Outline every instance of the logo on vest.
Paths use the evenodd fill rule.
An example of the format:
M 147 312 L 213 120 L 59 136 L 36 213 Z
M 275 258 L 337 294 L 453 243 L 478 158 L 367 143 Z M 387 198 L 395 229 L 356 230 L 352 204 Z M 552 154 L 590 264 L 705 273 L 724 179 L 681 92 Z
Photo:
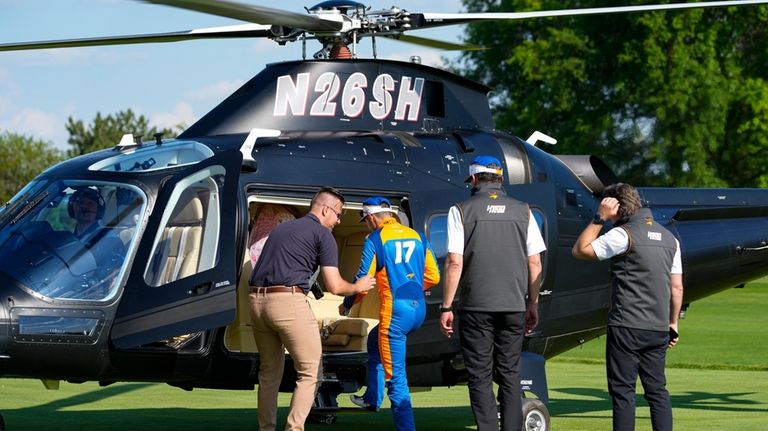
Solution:
M 490 214 L 501 214 L 505 213 L 506 209 L 506 205 L 488 205 L 487 208 L 487 212 Z
M 649 240 L 660 241 L 662 240 L 662 235 L 660 232 L 656 232 L 648 231 L 647 235 Z

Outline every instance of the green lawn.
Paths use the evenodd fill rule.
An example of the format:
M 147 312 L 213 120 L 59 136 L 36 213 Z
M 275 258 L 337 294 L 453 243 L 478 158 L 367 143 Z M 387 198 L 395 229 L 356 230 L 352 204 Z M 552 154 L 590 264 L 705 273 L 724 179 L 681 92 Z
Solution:
M 693 304 L 681 326 L 681 342 L 669 355 L 668 387 L 673 398 L 676 430 L 766 430 L 768 425 L 768 284 L 764 280 L 741 289 L 730 290 Z M 0 408 L 9 431 L 36 430 L 133 430 L 152 431 L 253 430 L 257 429 L 255 391 L 232 391 L 198 390 L 187 392 L 164 385 L 122 383 L 103 388 L 94 383 L 78 385 L 63 382 L 59 391 L 46 391 L 39 381 L 0 379 Z M 548 362 L 547 368 L 550 391 L 550 407 L 553 430 L 609 430 L 611 425 L 610 403 L 606 389 L 602 358 L 603 340 L 599 339 Z M 454 387 L 413 394 L 418 429 L 430 431 L 474 429 L 466 387 Z M 341 413 L 335 426 L 308 425 L 307 430 L 372 431 L 392 429 L 389 409 L 376 413 Z M 637 431 L 650 430 L 649 411 L 640 397 Z M 283 424 L 290 396 L 282 394 L 280 418 Z M 342 397 L 341 406 L 350 406 L 349 401 Z
M 668 367 L 757 370 L 768 371 L 768 278 L 749 284 L 743 289 L 731 289 L 692 303 L 679 326 L 681 336 L 679 345 L 668 352 Z M 581 361 L 585 362 L 604 361 L 604 337 L 601 337 L 554 359 L 558 361 Z

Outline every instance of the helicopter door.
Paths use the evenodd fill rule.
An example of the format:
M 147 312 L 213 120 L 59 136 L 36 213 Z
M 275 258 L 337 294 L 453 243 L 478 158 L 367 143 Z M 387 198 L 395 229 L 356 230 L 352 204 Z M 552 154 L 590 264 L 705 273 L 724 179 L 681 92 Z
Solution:
M 182 335 L 227 325 L 235 316 L 237 275 L 235 226 L 237 222 L 238 195 L 237 190 L 242 157 L 239 152 L 233 151 L 215 156 L 177 174 L 162 185 L 133 265 L 132 271 L 119 305 L 111 334 L 112 341 L 117 348 L 129 348 Z

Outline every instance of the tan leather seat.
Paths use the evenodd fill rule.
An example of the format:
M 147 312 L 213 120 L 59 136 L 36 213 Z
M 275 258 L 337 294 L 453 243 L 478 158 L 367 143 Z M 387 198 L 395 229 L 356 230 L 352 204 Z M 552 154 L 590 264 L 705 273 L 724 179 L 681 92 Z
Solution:
M 343 297 L 327 293 L 321 300 L 309 300 L 312 306 L 319 323 L 323 340 L 323 351 L 366 351 L 368 333 L 378 324 L 379 300 L 377 292 L 373 290 L 358 303 L 353 306 L 347 318 L 338 315 L 338 306 L 343 302 Z M 350 235 L 340 240 L 340 271 L 344 279 L 350 281 L 354 279 L 360 264 L 363 244 L 368 232 L 359 232 Z
M 203 209 L 200 199 L 191 193 L 187 196 L 183 195 L 171 216 L 169 222 L 163 229 L 163 233 L 152 260 L 154 271 L 150 270 L 149 285 L 159 286 L 197 273 L 200 254 L 202 231 Z

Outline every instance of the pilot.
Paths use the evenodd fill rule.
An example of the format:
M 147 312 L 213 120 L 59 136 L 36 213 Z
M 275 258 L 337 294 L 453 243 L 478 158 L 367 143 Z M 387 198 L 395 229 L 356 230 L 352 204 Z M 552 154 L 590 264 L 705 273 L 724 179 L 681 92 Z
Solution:
M 389 201 L 382 197 L 372 197 L 364 200 L 361 216 L 371 233 L 364 242 L 361 261 L 357 277 L 374 274 L 380 300 L 379 323 L 370 333 L 368 339 L 367 388 L 363 396 L 351 395 L 350 400 L 357 406 L 377 412 L 383 400 L 385 385 L 389 397 L 396 430 L 415 430 L 414 420 L 406 374 L 406 336 L 421 326 L 424 320 L 426 310 L 423 292 L 438 283 L 440 278 L 435 257 L 428 242 L 423 235 L 399 223 L 395 217 Z M 349 309 L 355 297 L 346 297 L 344 306 Z M 358 294 L 356 299 L 361 299 L 364 294 Z
M 87 187 L 76 190 L 69 199 L 69 213 L 75 220 L 76 225 L 73 232 L 75 236 L 82 240 L 94 234 L 100 228 L 99 221 L 103 216 L 105 208 L 104 200 L 98 191 L 93 188 Z
M 110 229 L 103 227 L 100 223 L 105 213 L 105 202 L 98 190 L 94 187 L 84 187 L 76 190 L 70 197 L 68 203 L 68 213 L 75 221 L 74 234 L 93 254 L 99 267 L 106 272 L 121 267 L 124 252 L 124 244 Z
M 303 430 L 305 421 L 312 407 L 322 371 L 322 347 L 317 322 L 306 298 L 310 287 L 308 281 L 319 265 L 325 288 L 336 295 L 348 295 L 370 290 L 374 285 L 374 279 L 366 276 L 351 284 L 342 279 L 338 267 L 338 248 L 331 231 L 341 220 L 344 198 L 335 188 L 324 187 L 313 196 L 309 213 L 303 217 L 280 224 L 271 232 L 249 281 L 250 287 L 249 301 L 253 332 L 260 357 L 258 380 L 258 418 L 260 431 L 275 431 L 277 416 L 277 398 L 285 362 L 285 349 L 290 354 L 297 378 L 285 430 Z
M 638 372 L 645 392 L 644 396 L 650 407 L 652 428 L 659 431 L 671 431 L 673 423 L 671 401 L 666 387 L 665 366 L 666 351 L 678 342 L 678 321 L 683 295 L 682 270 L 679 242 L 669 231 L 655 222 L 649 209 L 643 208 L 637 190 L 629 184 L 617 183 L 605 189 L 602 200 L 593 220 L 583 231 L 573 246 L 572 253 L 577 258 L 587 260 L 611 260 L 611 304 L 607 324 L 606 357 L 607 380 L 613 407 L 613 431 L 635 430 L 635 390 Z M 599 235 L 605 221 L 611 221 L 614 227 L 605 234 Z
M 461 288 L 457 309 L 458 313 L 460 345 L 467 371 L 470 400 L 478 431 L 499 430 L 499 421 L 493 391 L 493 375 L 498 378 L 501 424 L 501 430 L 520 430 L 523 425 L 519 365 L 524 333 L 531 333 L 538 323 L 538 296 L 541 279 L 541 263 L 539 254 L 546 249 L 540 231 L 527 204 L 508 197 L 504 191 L 501 161 L 491 156 L 478 156 L 470 164 L 468 181 L 472 186 L 470 198 L 450 208 L 447 221 L 448 253 L 445 264 L 443 301 L 440 310 L 441 332 L 450 338 L 454 331 L 453 301 L 459 284 Z

